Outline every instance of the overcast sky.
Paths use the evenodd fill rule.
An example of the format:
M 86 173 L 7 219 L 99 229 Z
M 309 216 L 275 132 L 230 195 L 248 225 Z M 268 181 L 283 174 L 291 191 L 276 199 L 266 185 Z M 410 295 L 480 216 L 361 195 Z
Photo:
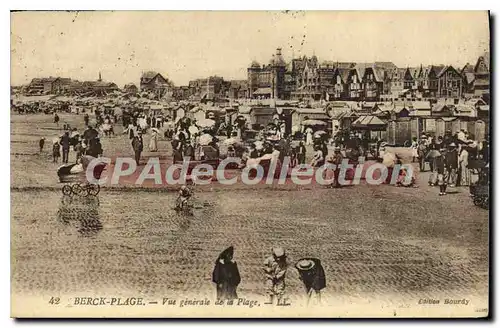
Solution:
M 400 67 L 434 64 L 449 64 L 462 67 L 466 62 L 475 63 L 477 57 L 489 49 L 489 29 L 487 12 L 249 12 L 183 12 L 124 11 L 116 12 L 20 12 L 11 14 L 11 82 L 15 85 L 27 83 L 34 77 L 59 76 L 82 80 L 96 80 L 100 70 L 104 80 L 116 82 L 120 87 L 129 82 L 138 83 L 142 71 L 155 70 L 172 80 L 177 85 L 185 85 L 192 79 L 215 75 L 230 79 L 246 79 L 246 69 L 252 60 L 267 63 L 277 47 L 281 47 L 286 60 L 302 55 L 316 55 L 321 60 L 364 62 L 391 61 Z

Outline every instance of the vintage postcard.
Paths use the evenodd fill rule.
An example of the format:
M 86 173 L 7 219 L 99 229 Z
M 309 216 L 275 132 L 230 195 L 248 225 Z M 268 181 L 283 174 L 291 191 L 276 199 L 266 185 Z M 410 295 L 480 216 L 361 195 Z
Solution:
M 11 317 L 234 318 L 484 317 L 489 315 L 490 55 L 490 19 L 488 11 L 205 11 L 11 11 L 11 98 L 10 102 L 11 224 Z

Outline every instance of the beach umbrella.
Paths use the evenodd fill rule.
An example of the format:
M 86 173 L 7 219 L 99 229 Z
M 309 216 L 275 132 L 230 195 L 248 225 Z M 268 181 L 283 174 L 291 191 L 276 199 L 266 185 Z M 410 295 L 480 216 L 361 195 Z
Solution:
M 202 119 L 197 122 L 197 125 L 200 127 L 211 127 L 215 125 L 215 121 L 211 119 Z
M 224 141 L 224 145 L 230 146 L 228 145 L 233 145 L 239 142 L 239 140 L 235 138 L 229 138 Z
M 432 159 L 438 157 L 442 155 L 438 150 L 432 149 L 434 150 L 430 150 L 428 154 L 427 153 L 426 158 L 430 158 Z
M 327 125 L 327 123 L 320 120 L 309 119 L 302 122 L 302 125 L 307 126 L 316 126 L 320 125 L 323 126 Z
M 204 134 L 200 136 L 199 140 L 199 144 L 203 146 L 209 145 L 212 142 L 213 138 L 211 135 L 207 134 Z
M 326 132 L 322 130 L 318 130 L 320 131 L 316 131 L 314 134 L 315 137 L 320 137 L 324 135 L 325 133 L 326 135 Z

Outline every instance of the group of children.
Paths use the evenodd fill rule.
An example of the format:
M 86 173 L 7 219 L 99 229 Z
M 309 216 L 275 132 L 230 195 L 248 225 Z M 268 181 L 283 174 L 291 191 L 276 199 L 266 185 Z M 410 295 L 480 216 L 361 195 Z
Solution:
M 265 259 L 263 268 L 266 284 L 266 293 L 268 297 L 266 304 L 281 305 L 286 305 L 285 292 L 285 279 L 288 267 L 287 258 L 285 250 L 280 247 L 272 248 L 272 254 Z M 216 285 L 217 300 L 229 300 L 238 298 L 237 288 L 241 281 L 237 263 L 233 260 L 234 251 L 234 247 L 232 246 L 223 251 L 216 260 L 214 269 L 212 275 L 212 280 Z M 316 258 L 302 258 L 296 262 L 295 267 L 304 286 L 308 305 L 315 293 L 318 305 L 321 301 L 320 291 L 326 287 L 326 283 L 325 272 L 320 260 Z

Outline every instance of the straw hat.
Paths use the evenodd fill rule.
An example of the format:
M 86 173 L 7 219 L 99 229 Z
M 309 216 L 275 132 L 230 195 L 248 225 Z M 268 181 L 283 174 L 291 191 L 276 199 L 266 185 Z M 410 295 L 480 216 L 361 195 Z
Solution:
M 298 261 L 295 266 L 300 271 L 308 271 L 315 267 L 315 262 L 309 259 L 302 259 Z

